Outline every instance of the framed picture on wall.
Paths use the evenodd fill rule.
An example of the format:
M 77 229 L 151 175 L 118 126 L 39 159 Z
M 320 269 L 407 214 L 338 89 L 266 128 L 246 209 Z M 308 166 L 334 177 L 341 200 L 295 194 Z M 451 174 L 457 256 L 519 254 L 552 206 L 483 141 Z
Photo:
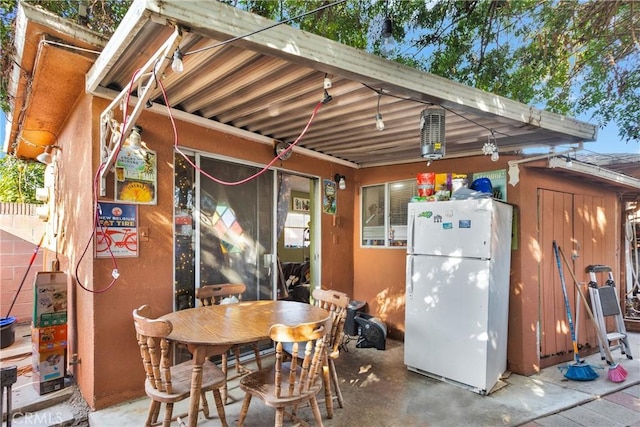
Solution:
M 296 211 L 300 211 L 307 212 L 311 209 L 309 207 L 310 203 L 310 200 L 306 198 L 294 197 L 293 198 L 293 210 Z

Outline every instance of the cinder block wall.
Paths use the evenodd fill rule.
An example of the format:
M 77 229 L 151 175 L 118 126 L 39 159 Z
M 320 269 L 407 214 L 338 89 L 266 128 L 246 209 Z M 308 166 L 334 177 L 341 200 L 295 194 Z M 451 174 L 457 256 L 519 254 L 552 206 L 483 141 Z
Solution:
M 28 266 L 32 256 L 45 230 L 45 223 L 35 215 L 35 205 L 7 203 L 0 203 L 0 307 L 1 311 L 0 315 L 3 319 L 9 315 L 16 317 L 18 323 L 28 323 L 32 322 L 33 298 L 33 285 L 36 272 L 44 270 L 45 251 L 42 247 L 29 270 Z M 24 283 L 10 312 L 9 309 L 24 278 Z

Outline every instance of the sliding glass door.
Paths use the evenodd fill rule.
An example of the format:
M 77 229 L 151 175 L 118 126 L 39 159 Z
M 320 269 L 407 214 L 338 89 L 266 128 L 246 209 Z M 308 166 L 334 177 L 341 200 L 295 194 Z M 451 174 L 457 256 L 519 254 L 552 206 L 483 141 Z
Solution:
M 245 283 L 247 290 L 242 299 L 249 300 L 273 299 L 271 272 L 271 257 L 266 255 L 271 254 L 273 249 L 272 227 L 273 221 L 273 171 L 265 171 L 253 179 L 238 185 L 230 185 L 217 182 L 200 173 L 199 192 L 199 285 L 226 283 Z M 237 183 L 259 172 L 255 167 L 240 165 L 208 158 L 201 158 L 200 165 L 203 172 L 225 183 Z
M 243 296 L 244 300 L 274 299 L 272 280 L 273 224 L 274 206 L 273 171 L 266 171 L 241 184 L 237 183 L 258 173 L 258 168 L 200 156 L 195 156 L 190 159 L 200 167 L 202 173 L 196 173 L 193 167 L 180 156 L 176 154 L 175 169 L 175 208 L 176 264 L 175 303 L 178 310 L 195 306 L 194 295 L 195 288 L 207 284 L 244 283 L 248 289 Z

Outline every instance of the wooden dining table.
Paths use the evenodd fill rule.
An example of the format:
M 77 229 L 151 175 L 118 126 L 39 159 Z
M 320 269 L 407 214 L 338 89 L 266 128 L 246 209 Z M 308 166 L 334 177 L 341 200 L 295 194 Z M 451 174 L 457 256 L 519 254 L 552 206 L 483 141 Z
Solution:
M 295 325 L 300 323 L 315 322 L 326 320 L 331 316 L 328 311 L 313 305 L 299 302 L 266 300 L 241 302 L 234 304 L 216 305 L 199 307 L 173 312 L 160 317 L 171 322 L 174 328 L 167 338 L 172 341 L 185 344 L 193 356 L 192 380 L 191 384 L 188 426 L 195 427 L 197 423 L 202 381 L 202 366 L 207 357 L 220 354 L 234 345 L 251 343 L 269 338 L 269 329 L 273 324 Z

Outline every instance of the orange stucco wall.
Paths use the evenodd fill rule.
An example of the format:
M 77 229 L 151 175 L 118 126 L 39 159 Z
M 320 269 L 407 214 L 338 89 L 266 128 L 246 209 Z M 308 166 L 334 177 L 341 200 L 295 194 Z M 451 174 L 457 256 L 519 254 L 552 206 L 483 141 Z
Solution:
M 404 339 L 404 306 L 406 248 L 382 248 L 362 247 L 360 243 L 360 208 L 358 200 L 354 207 L 354 216 L 356 220 L 354 254 L 355 265 L 353 299 L 367 301 L 369 313 L 379 317 L 386 322 L 390 336 L 400 339 Z M 357 177 L 359 186 L 371 185 L 400 180 L 415 179 L 418 173 L 426 172 L 445 173 L 467 173 L 470 179 L 472 173 L 506 169 L 506 156 L 502 156 L 498 162 L 491 162 L 488 157 L 480 156 L 463 159 L 444 159 L 435 161 L 429 166 L 424 162 L 359 170 Z M 508 187 L 508 198 L 515 191 Z
M 553 322 L 566 322 L 563 300 L 556 298 L 551 301 L 541 301 L 544 295 L 539 289 L 544 286 L 556 286 L 549 282 L 557 273 L 555 260 L 552 256 L 551 245 L 540 248 L 544 230 L 539 230 L 537 193 L 539 189 L 549 189 L 579 196 L 597 196 L 603 198 L 602 206 L 594 207 L 599 213 L 584 220 L 586 229 L 579 231 L 586 237 L 581 243 L 580 256 L 574 264 L 578 280 L 589 281 L 584 269 L 589 264 L 606 264 L 612 266 L 619 281 L 621 211 L 615 192 L 609 191 L 601 184 L 565 176 L 561 177 L 546 168 L 546 160 L 520 166 L 520 182 L 515 186 L 507 185 L 507 202 L 513 205 L 517 213 L 515 230 L 518 247 L 511 252 L 511 285 L 509 312 L 508 370 L 530 376 L 546 364 L 539 356 L 538 335 L 540 331 L 539 322 L 541 316 Z M 370 313 L 386 321 L 390 336 L 404 339 L 404 318 L 405 250 L 396 248 L 369 248 L 360 246 L 359 233 L 360 206 L 357 200 L 354 206 L 355 229 L 354 246 L 354 278 L 353 299 L 367 302 Z M 518 160 L 518 156 L 501 156 L 498 162 L 491 162 L 488 157 L 480 156 L 474 158 L 439 160 L 428 167 L 423 163 L 360 170 L 357 175 L 358 185 L 369 185 L 404 179 L 414 179 L 419 172 L 454 173 L 469 173 L 508 169 L 508 160 Z M 571 235 L 558 236 L 559 244 L 571 248 Z M 581 334 L 594 340 L 593 332 L 587 323 Z M 554 228 L 545 225 L 547 234 L 554 232 Z M 550 358 L 546 365 L 563 361 Z M 571 355 L 565 352 L 562 360 L 570 360 Z M 569 338 L 566 333 L 561 338 L 568 343 Z M 556 222 L 562 224 L 562 213 Z M 583 310 L 581 319 L 588 318 Z
M 110 287 L 113 262 L 109 259 L 94 259 L 92 246 L 94 177 L 99 164 L 99 117 L 108 101 L 83 95 L 71 109 L 69 119 L 57 138 L 60 151 L 58 186 L 59 247 L 62 268 L 69 273 L 70 299 L 70 355 L 77 354 L 78 361 L 73 370 L 84 397 L 92 408 L 99 409 L 143 395 L 143 376 L 131 316 L 132 309 L 148 303 L 160 314 L 173 310 L 173 129 L 167 117 L 145 111 L 136 122 L 143 127 L 143 139 L 158 155 L 158 204 L 151 206 L 139 205 L 139 226 L 149 229 L 149 240 L 139 242 L 139 258 L 117 258 L 119 279 Z M 466 173 L 507 169 L 508 156 L 502 156 L 497 163 L 484 156 L 436 161 L 428 169 L 425 162 L 356 170 L 295 153 L 290 159 L 273 166 L 330 180 L 338 172 L 346 177 L 347 189 L 338 192 L 337 216 L 322 214 L 320 266 L 323 287 L 347 292 L 353 300 L 366 301 L 370 312 L 386 322 L 391 336 L 402 339 L 404 334 L 405 249 L 364 248 L 360 246 L 360 186 L 414 178 L 418 173 L 427 171 Z M 535 373 L 540 365 L 537 346 L 539 294 L 542 279 L 555 265 L 543 260 L 536 248 L 539 237 L 536 193 L 539 188 L 559 189 L 578 194 L 603 194 L 603 188 L 586 182 L 560 178 L 551 171 L 521 165 L 520 184 L 508 187 L 507 198 L 518 210 L 518 249 L 512 251 L 511 293 L 508 355 L 509 370 L 525 374 Z M 274 156 L 271 145 L 248 141 L 239 137 L 177 121 L 180 146 L 240 159 L 257 164 L 267 164 Z M 604 231 L 592 245 L 602 247 L 608 256 L 599 262 L 619 266 L 619 212 L 615 194 L 605 192 L 605 228 L 598 220 L 594 226 Z M 113 183 L 110 175 L 106 200 L 111 200 Z M 93 292 L 81 288 L 76 279 Z
M 58 143 L 62 148 L 58 161 L 59 173 L 58 187 L 60 196 L 57 207 L 61 231 L 59 238 L 63 255 L 61 267 L 70 273 L 70 296 L 73 300 L 70 316 L 69 328 L 74 340 L 70 349 L 70 357 L 77 353 L 78 362 L 73 370 L 84 397 L 92 408 L 98 409 L 143 395 L 144 374 L 141 368 L 131 315 L 133 309 L 143 304 L 150 304 L 159 315 L 173 310 L 173 132 L 170 121 L 165 117 L 146 112 L 136 122 L 143 127 L 143 139 L 149 147 L 157 152 L 158 168 L 158 205 L 138 207 L 138 225 L 149 230 L 149 241 L 140 241 L 138 258 L 116 258 L 117 265 L 110 259 L 93 259 L 93 243 L 89 241 L 93 231 L 93 212 L 94 176 L 99 164 L 99 116 L 108 103 L 103 99 L 82 96 L 71 111 L 70 118 L 60 134 Z M 338 192 L 337 215 L 322 215 L 321 270 L 322 286 L 351 293 L 353 278 L 353 222 L 351 216 L 356 189 L 352 184 Z M 265 165 L 272 159 L 273 150 L 270 145 L 247 141 L 237 137 L 183 123 L 177 122 L 179 145 Z M 352 169 L 293 153 L 292 158 L 276 166 L 331 180 L 336 173 L 345 175 L 347 182 L 353 183 L 354 174 Z M 113 177 L 108 177 L 106 202 L 113 199 Z M 112 272 L 116 266 L 120 277 L 111 286 Z

